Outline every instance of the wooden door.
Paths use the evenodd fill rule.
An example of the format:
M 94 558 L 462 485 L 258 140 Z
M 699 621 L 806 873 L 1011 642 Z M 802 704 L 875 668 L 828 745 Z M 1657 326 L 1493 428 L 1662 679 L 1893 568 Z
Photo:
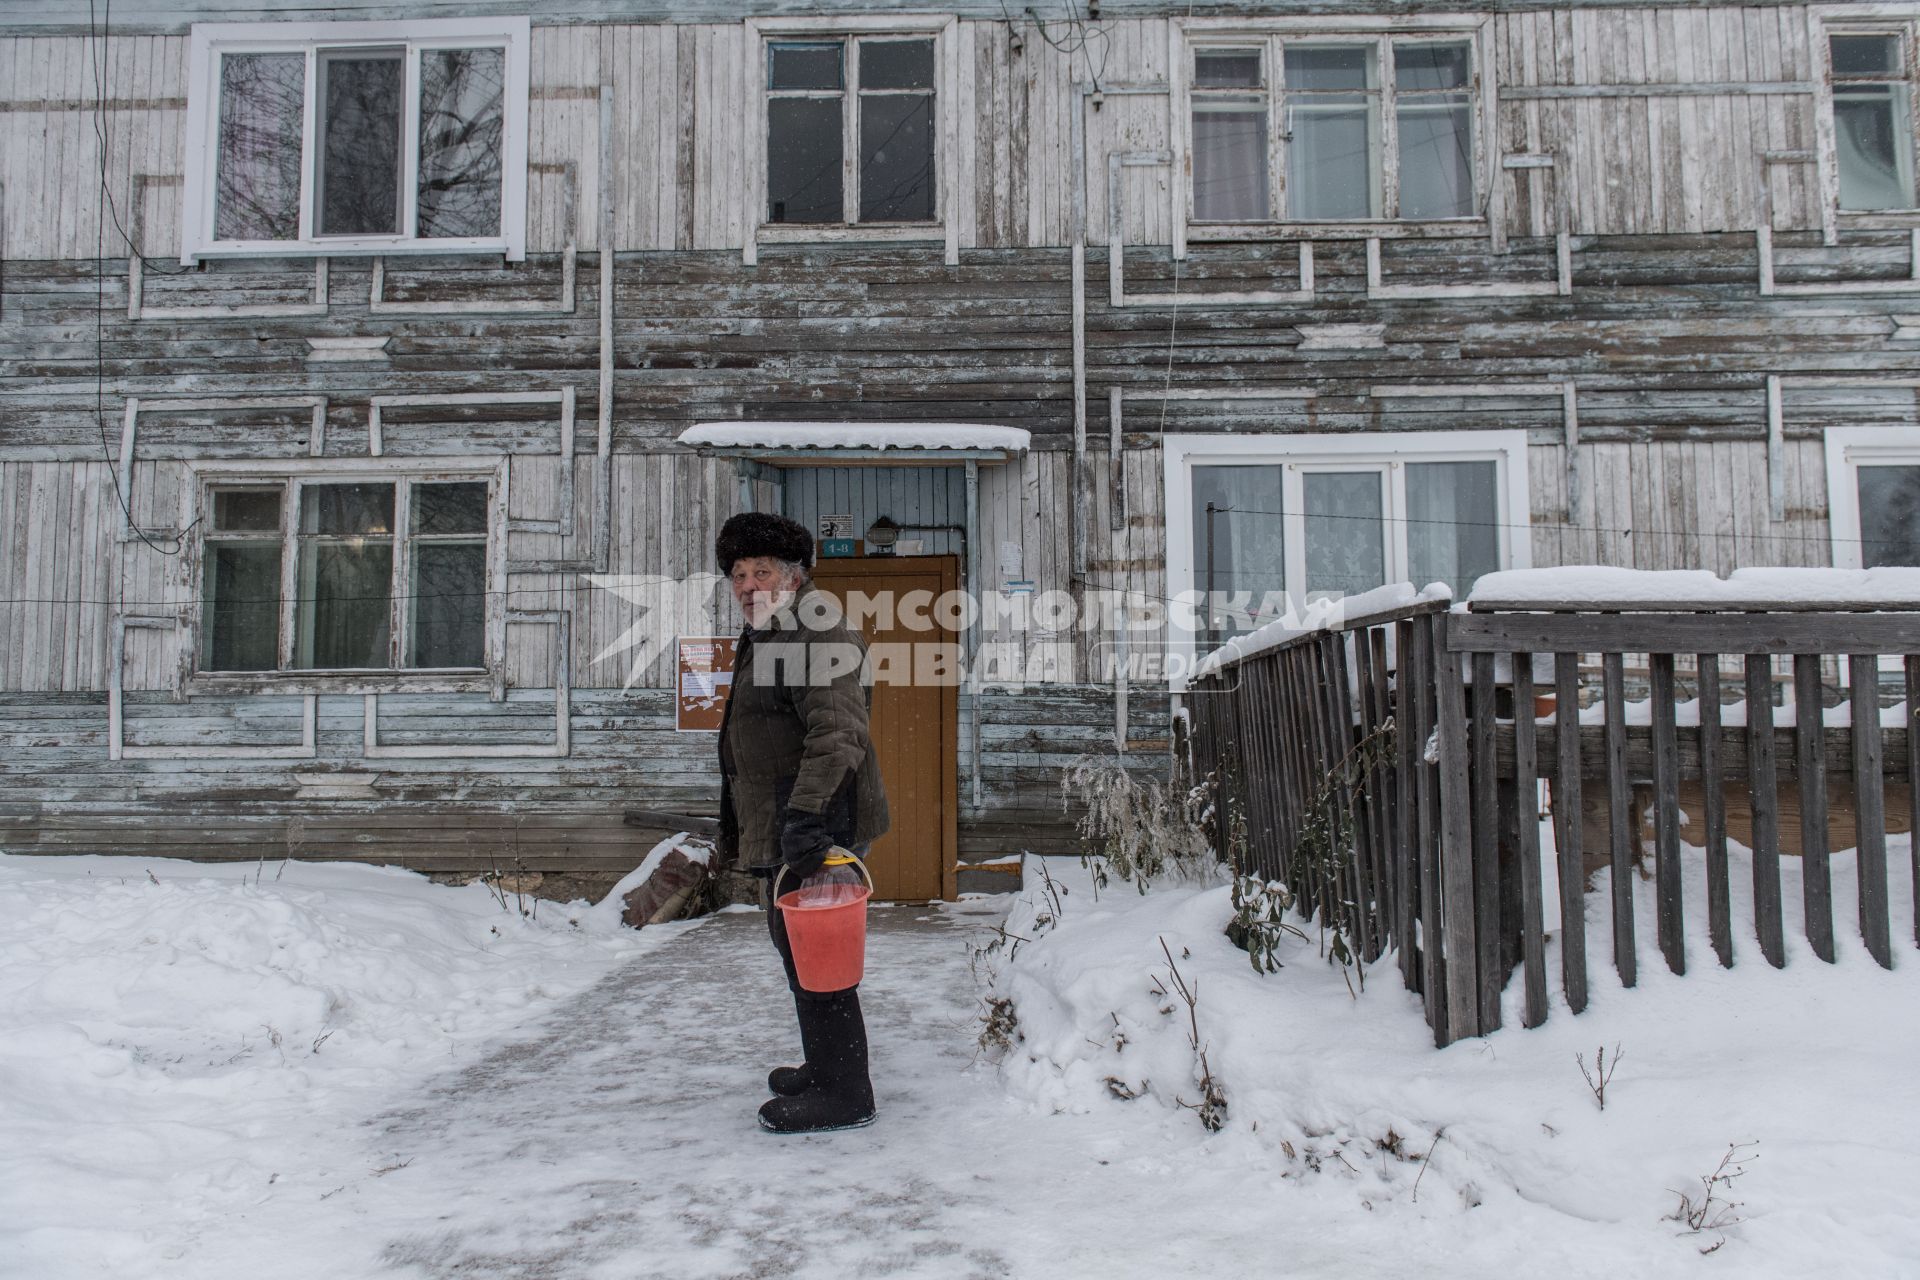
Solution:
M 891 820 L 889 832 L 875 843 L 868 860 L 879 899 L 923 900 L 954 897 L 957 854 L 957 803 L 958 679 L 936 684 L 906 679 L 917 656 L 924 665 L 932 657 L 923 646 L 948 645 L 958 655 L 963 637 L 952 629 L 910 630 L 896 609 L 890 616 L 860 618 L 861 632 L 868 646 L 896 646 L 875 654 L 890 663 L 900 679 L 875 682 L 870 727 L 889 803 Z M 872 599 L 889 592 L 895 602 L 918 590 L 935 599 L 958 586 L 958 560 L 955 556 L 837 558 L 817 561 L 812 576 L 821 589 L 844 603 L 850 591 Z

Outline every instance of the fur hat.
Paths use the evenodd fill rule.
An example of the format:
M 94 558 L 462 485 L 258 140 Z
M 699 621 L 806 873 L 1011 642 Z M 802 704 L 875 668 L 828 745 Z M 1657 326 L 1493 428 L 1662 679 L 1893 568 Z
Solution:
M 814 540 L 810 532 L 798 522 L 777 514 L 758 512 L 747 512 L 734 515 L 726 521 L 716 540 L 715 553 L 721 573 L 730 575 L 735 561 L 743 558 L 768 557 L 800 565 L 804 569 L 811 569 L 814 559 Z

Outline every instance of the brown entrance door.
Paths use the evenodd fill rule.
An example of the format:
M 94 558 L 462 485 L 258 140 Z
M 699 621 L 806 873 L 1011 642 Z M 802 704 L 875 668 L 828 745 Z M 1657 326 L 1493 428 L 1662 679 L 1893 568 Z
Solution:
M 942 657 L 926 646 L 948 646 L 944 671 L 957 673 L 961 636 L 933 621 L 931 630 L 910 630 L 900 607 L 876 616 L 870 611 L 859 619 L 864 640 L 873 651 L 882 676 L 873 689 L 870 728 L 890 806 L 890 831 L 873 845 L 868 861 L 881 900 L 923 900 L 953 897 L 957 854 L 957 800 L 958 684 L 951 675 L 942 683 L 917 678 L 933 675 Z M 849 593 L 857 592 L 872 600 L 888 592 L 896 605 L 914 592 L 926 592 L 919 600 L 930 601 L 958 587 L 958 557 L 950 556 L 833 558 L 816 561 L 814 582 L 845 605 Z M 921 606 L 920 617 L 933 619 L 931 604 Z

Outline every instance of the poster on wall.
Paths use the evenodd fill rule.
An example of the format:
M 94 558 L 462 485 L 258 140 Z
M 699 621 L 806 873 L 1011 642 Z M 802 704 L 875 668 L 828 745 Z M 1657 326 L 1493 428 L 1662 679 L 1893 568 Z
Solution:
M 736 639 L 732 637 L 679 637 L 677 644 L 676 679 L 676 730 L 683 732 L 718 732 L 721 728 L 726 700 L 731 688 Z

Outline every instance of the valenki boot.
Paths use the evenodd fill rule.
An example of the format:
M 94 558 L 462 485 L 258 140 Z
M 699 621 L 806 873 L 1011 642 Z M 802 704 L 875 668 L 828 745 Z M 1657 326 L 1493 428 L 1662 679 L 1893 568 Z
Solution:
M 810 1060 L 802 1065 L 775 1067 L 768 1076 L 768 1091 L 782 1097 L 798 1097 L 816 1084 L 816 1074 Z M 803 1048 L 808 1044 L 807 1025 L 810 1011 L 820 1002 L 807 1000 L 796 994 L 795 1001 L 797 1020 L 801 1028 Z
M 808 1069 L 814 1077 L 813 1087 L 796 1096 L 775 1097 L 760 1108 L 759 1121 L 763 1129 L 782 1134 L 814 1133 L 859 1127 L 872 1123 L 876 1113 L 869 1073 L 868 1042 L 857 989 L 850 989 L 822 1001 L 802 1001 L 813 1006 L 802 1014 L 801 1024 Z

